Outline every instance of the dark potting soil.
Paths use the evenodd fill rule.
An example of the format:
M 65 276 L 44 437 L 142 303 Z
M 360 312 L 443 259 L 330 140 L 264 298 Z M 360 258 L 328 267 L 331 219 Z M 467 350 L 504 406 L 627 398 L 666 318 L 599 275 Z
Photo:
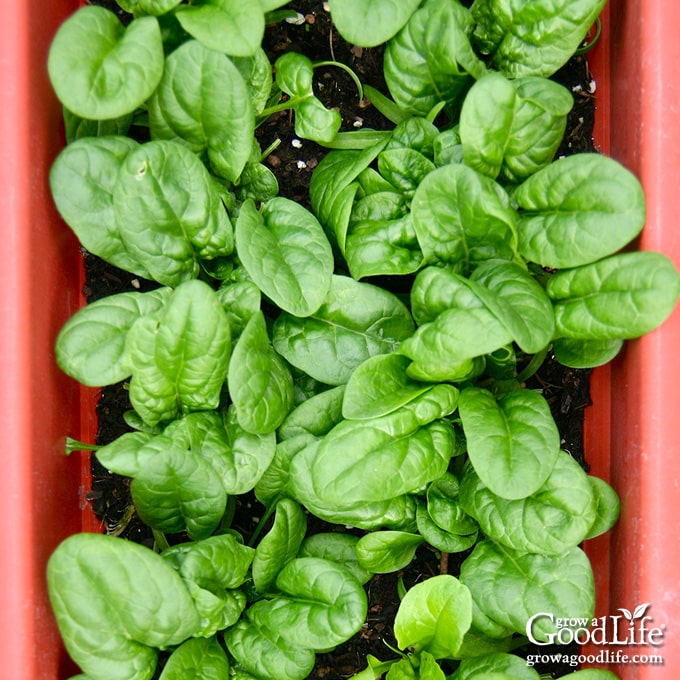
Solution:
M 455 575 L 467 553 L 449 556 L 444 560 L 429 547 L 421 547 L 412 563 L 403 572 L 375 576 L 366 586 L 369 599 L 369 610 L 366 624 L 356 636 L 331 653 L 318 655 L 310 680 L 342 680 L 365 668 L 367 653 L 386 660 L 395 656 L 387 645 L 396 646 L 391 626 L 399 603 L 397 580 L 402 578 L 407 588 L 424 579 L 446 571 Z M 285 51 L 298 50 L 316 61 L 340 61 L 353 69 L 364 83 L 386 92 L 382 72 L 382 52 L 381 48 L 363 49 L 346 44 L 334 29 L 321 0 L 297 0 L 289 4 L 306 19 L 300 24 L 281 23 L 268 27 L 264 45 L 272 62 Z M 541 390 L 550 406 L 562 438 L 562 447 L 587 468 L 583 447 L 583 410 L 590 404 L 588 371 L 564 368 L 549 356 L 526 386 Z M 281 142 L 266 161 L 278 180 L 281 194 L 309 207 L 308 187 L 312 172 L 326 153 L 324 148 L 295 136 L 291 114 L 284 112 L 269 119 L 258 131 L 258 139 L 263 150 L 277 138 Z M 151 546 L 153 542 L 151 530 L 138 519 L 131 503 L 128 479 L 110 474 L 92 456 L 92 487 L 88 495 L 93 510 L 109 533 Z M 558 155 L 594 150 L 592 135 L 595 108 L 594 87 L 585 56 L 576 56 L 555 75 L 554 79 L 566 86 L 574 95 L 574 107 L 568 119 L 567 131 Z M 336 107 L 342 115 L 344 131 L 362 128 L 384 129 L 392 127 L 369 102 L 359 100 L 354 82 L 341 68 L 325 67 L 316 71 L 316 94 L 328 107 Z M 86 277 L 85 293 L 89 301 L 127 290 L 149 290 L 157 285 L 110 266 L 91 254 L 83 252 Z M 125 383 L 102 388 L 97 407 L 98 425 L 97 444 L 107 444 L 128 430 L 122 414 L 131 408 Z M 264 510 L 252 494 L 240 498 L 234 526 L 247 537 Z M 539 672 L 558 677 L 572 670 L 562 663 L 554 667 L 535 667 Z M 116 4 L 106 0 L 95 0 L 91 3 L 106 6 L 125 17 Z M 311 517 L 317 530 L 329 530 L 329 526 Z M 542 647 L 540 653 L 550 653 L 550 648 Z M 563 645 L 558 651 L 570 653 Z

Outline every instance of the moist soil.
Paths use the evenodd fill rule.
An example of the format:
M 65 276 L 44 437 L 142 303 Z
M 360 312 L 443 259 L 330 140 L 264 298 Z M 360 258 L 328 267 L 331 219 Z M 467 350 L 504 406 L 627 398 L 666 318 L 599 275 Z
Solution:
M 389 647 L 397 647 L 391 626 L 399 604 L 398 587 L 400 579 L 406 588 L 439 573 L 457 574 L 461 563 L 468 553 L 440 557 L 433 549 L 422 546 L 410 566 L 397 573 L 375 576 L 366 586 L 370 606 L 366 623 L 356 636 L 330 653 L 317 655 L 317 664 L 307 680 L 343 680 L 365 668 L 367 653 L 384 660 L 396 657 Z M 292 50 L 302 52 L 315 61 L 339 61 L 353 69 L 362 82 L 387 93 L 382 73 L 382 48 L 363 49 L 347 44 L 334 29 L 328 12 L 320 0 L 297 0 L 289 4 L 303 20 L 298 24 L 283 22 L 267 27 L 264 45 L 272 63 L 280 54 Z M 583 450 L 583 410 L 590 404 L 589 371 L 565 368 L 548 356 L 538 372 L 528 381 L 527 386 L 542 391 L 550 406 L 562 438 L 562 447 L 588 469 Z M 258 140 L 263 150 L 277 139 L 280 143 L 265 161 L 277 177 L 281 194 L 309 208 L 309 182 L 313 171 L 328 150 L 315 144 L 295 137 L 292 115 L 285 111 L 271 118 L 258 129 Z M 152 546 L 153 539 L 150 529 L 139 520 L 131 503 L 128 479 L 109 473 L 92 457 L 92 487 L 87 497 L 107 533 Z M 574 104 L 559 155 L 595 150 L 592 137 L 595 108 L 594 85 L 585 55 L 573 57 L 553 78 L 573 92 Z M 393 126 L 366 100 L 359 101 L 355 84 L 347 73 L 340 68 L 324 67 L 316 70 L 315 86 L 317 96 L 329 107 L 337 108 L 342 116 L 344 131 L 361 128 L 389 129 Z M 85 294 L 89 302 L 108 295 L 131 290 L 150 290 L 158 285 L 120 270 L 83 251 L 86 275 Z M 98 425 L 97 444 L 107 444 L 129 430 L 123 418 L 123 413 L 131 408 L 125 383 L 101 388 L 97 407 Z M 264 509 L 251 494 L 239 498 L 235 526 L 246 538 L 252 531 Z M 574 670 L 565 664 L 553 666 L 535 666 L 538 672 L 558 677 Z M 329 526 L 310 516 L 310 529 L 344 531 L 343 527 Z M 117 12 L 123 21 L 129 19 L 114 2 L 95 0 L 91 4 L 103 5 Z M 575 650 L 544 647 L 533 651 L 571 653 Z M 175 541 L 185 540 L 184 536 L 175 536 Z M 533 653 L 527 648 L 516 653 Z

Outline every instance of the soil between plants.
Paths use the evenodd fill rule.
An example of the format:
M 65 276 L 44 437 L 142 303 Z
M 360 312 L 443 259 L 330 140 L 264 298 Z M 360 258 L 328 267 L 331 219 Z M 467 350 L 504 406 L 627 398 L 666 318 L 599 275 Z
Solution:
M 330 653 L 317 655 L 317 664 L 307 680 L 343 680 L 365 668 L 367 653 L 385 660 L 396 656 L 387 645 L 396 647 L 392 625 L 399 603 L 397 585 L 400 577 L 407 588 L 446 569 L 449 573 L 457 575 L 460 564 L 467 554 L 450 555 L 445 566 L 434 550 L 425 546 L 419 549 L 413 562 L 397 574 L 376 575 L 366 586 L 370 606 L 366 623 L 356 636 Z M 339 60 L 354 70 L 363 82 L 387 93 L 382 74 L 382 52 L 380 48 L 364 49 L 351 46 L 339 37 L 321 0 L 298 0 L 289 4 L 305 19 L 301 24 L 281 23 L 267 27 L 264 45 L 272 62 L 285 51 L 301 51 L 315 61 Z M 542 391 L 550 406 L 562 438 L 562 447 L 588 469 L 583 448 L 583 410 L 590 404 L 589 371 L 564 368 L 549 356 L 526 386 Z M 313 171 L 328 150 L 295 136 L 291 114 L 284 112 L 269 119 L 258 131 L 258 139 L 263 150 L 276 139 L 281 143 L 265 161 L 279 181 L 280 194 L 309 208 L 309 182 Z M 109 473 L 92 456 L 92 487 L 87 496 L 93 510 L 108 532 L 150 546 L 154 543 L 151 531 L 132 511 L 128 479 Z M 566 134 L 557 155 L 594 151 L 592 133 L 595 110 L 594 85 L 585 56 L 576 56 L 553 77 L 573 93 L 574 106 L 569 116 Z M 383 129 L 393 127 L 368 101 L 359 101 L 356 88 L 349 75 L 339 68 L 325 67 L 317 70 L 315 91 L 326 106 L 338 108 L 342 116 L 344 130 L 363 128 Z M 89 302 L 105 296 L 130 290 L 148 290 L 158 286 L 118 269 L 83 250 L 86 275 L 85 294 Z M 97 444 L 107 444 L 129 430 L 123 419 L 123 413 L 131 408 L 125 383 L 102 388 L 97 406 L 98 425 Z M 252 494 L 240 498 L 234 526 L 247 538 L 264 510 Z M 565 664 L 553 666 L 535 666 L 536 671 L 558 677 L 574 670 Z M 310 517 L 310 530 L 346 530 Z M 104 6 L 117 12 L 124 21 L 126 17 L 114 2 L 95 0 L 90 3 Z M 570 653 L 575 650 L 560 648 L 541 647 L 540 653 Z

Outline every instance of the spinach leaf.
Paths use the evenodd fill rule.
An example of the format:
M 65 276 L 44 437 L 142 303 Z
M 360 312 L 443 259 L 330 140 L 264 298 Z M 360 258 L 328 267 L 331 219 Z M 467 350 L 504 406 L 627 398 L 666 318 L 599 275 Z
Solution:
M 470 74 L 479 77 L 485 70 L 484 64 L 473 52 L 468 36 L 472 29 L 472 18 L 468 10 L 456 2 L 437 3 L 430 1 L 414 12 L 401 31 L 385 45 L 384 72 L 386 82 L 393 99 L 401 109 L 414 115 L 426 116 L 434 106 L 443 101 L 450 105 L 457 100 L 469 83 Z
M 320 224 L 310 212 L 289 199 L 278 197 L 266 202 L 260 213 L 252 200 L 246 201 L 241 207 L 236 226 L 236 244 L 239 257 L 252 279 L 264 293 L 282 309 L 297 317 L 305 317 L 314 314 L 326 299 L 331 283 L 333 268 L 333 257 L 330 245 Z
M 552 344 L 553 352 L 557 361 L 563 365 L 575 368 L 591 368 L 606 364 L 614 358 L 622 349 L 624 340 L 620 339 L 591 340 L 576 338 L 556 338 Z
M 132 376 L 129 388 L 131 403 L 145 422 L 151 426 L 176 418 L 180 413 L 214 409 L 219 403 L 221 389 L 227 374 L 231 345 L 229 323 L 213 290 L 203 281 L 189 280 L 177 287 L 155 317 L 142 317 L 127 334 L 126 344 Z
M 229 665 L 226 655 L 215 638 L 201 639 L 195 638 L 186 641 L 172 652 L 158 680 L 182 680 L 190 676 L 198 680 L 212 680 L 217 677 L 226 677 L 229 672 Z
M 87 386 L 100 386 L 114 384 L 130 376 L 132 370 L 126 346 L 127 334 L 139 319 L 147 315 L 153 315 L 161 310 L 172 292 L 170 288 L 163 288 L 144 293 L 134 292 L 121 293 L 100 299 L 78 310 L 61 329 L 56 342 L 56 359 L 62 370 Z
M 235 406 L 230 405 L 226 412 L 221 414 L 216 411 L 207 411 L 189 414 L 171 423 L 165 429 L 163 433 L 182 445 L 201 454 L 211 464 L 218 474 L 227 494 L 232 495 L 242 494 L 252 490 L 270 464 L 274 456 L 276 444 L 276 438 L 274 432 L 262 435 L 247 432 L 238 423 Z
M 229 366 L 228 379 L 229 391 L 236 410 L 236 418 L 241 427 L 248 433 L 263 435 L 272 432 L 282 423 L 285 417 L 291 409 L 293 401 L 293 381 L 288 367 L 270 345 L 263 313 L 260 311 L 252 316 L 237 342 Z
M 195 633 L 199 625 L 199 618 L 190 596 L 181 578 L 160 556 L 138 544 L 109 536 L 83 533 L 74 535 L 64 540 L 51 555 L 47 568 L 47 582 L 50 599 L 64 642 L 71 656 L 88 677 L 115 680 L 125 680 L 131 677 L 148 680 L 154 675 L 157 659 L 157 648 L 178 644 Z
M 359 583 L 366 584 L 374 574 L 361 565 L 357 556 L 356 549 L 359 537 L 348 533 L 330 532 L 323 532 L 310 535 L 302 543 L 299 553 L 299 557 L 313 557 L 322 558 L 340 564 L 350 572 Z
M 275 63 L 276 83 L 280 89 L 290 97 L 285 103 L 286 107 L 295 111 L 295 132 L 301 138 L 313 140 L 322 144 L 332 142 L 341 126 L 341 115 L 337 110 L 327 109 L 319 99 L 315 96 L 313 86 L 313 65 L 310 59 L 303 55 L 295 52 L 287 52 L 278 58 Z
M 401 649 L 413 648 L 417 653 L 426 651 L 435 658 L 455 658 L 464 636 L 472 622 L 472 601 L 468 588 L 452 575 L 440 575 L 428 579 L 412 587 L 406 594 L 402 600 L 394 622 L 394 632 Z
M 420 0 L 382 0 L 369 4 L 364 3 L 359 0 L 334 0 L 330 3 L 331 15 L 339 33 L 350 43 L 364 47 L 374 47 L 389 40 L 400 30 L 420 4 Z
M 224 640 L 229 651 L 239 664 L 254 678 L 280 678 L 280 680 L 304 680 L 313 669 L 315 661 L 314 651 L 282 637 L 280 633 L 265 626 L 254 623 L 247 619 L 242 619 L 224 632 Z
M 227 56 L 205 47 L 196 40 L 185 42 L 166 58 L 162 80 L 148 104 L 151 139 L 167 139 L 185 143 L 195 154 L 207 153 L 207 160 L 212 172 L 234 183 L 240 176 L 250 156 L 254 131 L 254 117 L 248 88 L 239 71 Z M 219 89 L 212 85 L 217 82 L 221 83 Z
M 357 632 L 363 623 L 367 612 L 367 596 L 362 587 L 346 569 L 334 563 L 320 558 L 306 557 L 295 559 L 287 563 L 279 573 L 275 584 L 281 594 L 267 600 L 261 600 L 249 608 L 248 616 L 257 626 L 280 632 L 284 639 L 294 645 L 303 640 L 306 647 L 316 650 L 324 650 L 344 642 Z
M 560 436 L 546 400 L 538 393 L 528 389 L 521 389 L 511 392 L 497 400 L 488 390 L 471 386 L 460 393 L 459 412 L 466 438 L 470 462 L 482 481 L 494 494 L 509 500 L 524 498 L 536 492 L 547 480 L 557 460 L 560 450 Z
M 62 217 L 74 232 L 83 246 L 90 252 L 118 267 L 146 278 L 150 277 L 145 265 L 130 254 L 117 226 L 113 204 L 113 194 L 120 166 L 129 152 L 138 147 L 138 143 L 128 137 L 116 136 L 106 136 L 95 139 L 88 138 L 76 141 L 69 145 L 59 154 L 50 171 L 50 188 L 57 207 Z
M 213 466 L 199 454 L 180 446 L 165 435 L 158 435 L 143 446 L 137 455 L 143 461 L 130 486 L 133 501 L 137 512 L 142 520 L 151 527 L 169 533 L 177 533 L 185 530 L 192 539 L 206 538 L 216 529 L 226 509 L 227 497 L 224 487 Z
M 115 218 L 123 240 L 131 255 L 143 262 L 153 278 L 164 285 L 173 286 L 198 275 L 199 259 L 230 255 L 233 249 L 233 233 L 231 223 L 218 193 L 208 172 L 197 156 L 182 144 L 167 140 L 157 140 L 141 145 L 127 155 L 123 161 L 113 193 Z
M 590 340 L 610 340 L 639 337 L 660 325 L 671 314 L 680 294 L 680 275 L 669 258 L 658 252 L 642 251 L 618 254 L 584 266 L 559 272 L 548 281 L 547 292 L 554 305 L 557 337 L 576 338 Z
M 517 248 L 517 216 L 511 205 L 509 196 L 499 185 L 489 178 L 464 165 L 446 165 L 431 172 L 419 185 L 412 202 L 412 211 L 417 237 L 427 262 L 431 264 L 444 264 L 461 273 L 467 274 L 476 263 L 492 258 L 513 259 Z
M 264 12 L 259 2 L 251 3 L 244 3 L 239 0 L 201 0 L 190 5 L 181 5 L 176 9 L 175 14 L 183 29 L 209 49 L 231 55 L 244 57 L 253 55 L 261 45 L 264 32 Z
M 253 561 L 252 570 L 254 585 L 259 593 L 265 593 L 269 591 L 282 568 L 291 560 L 295 558 L 304 539 L 307 527 L 306 517 L 301 507 L 292 500 L 287 498 L 283 498 L 276 503 L 274 522 L 271 529 L 260 541 L 256 549 Z
M 616 523 L 619 516 L 621 503 L 618 494 L 608 483 L 601 479 L 590 474 L 587 479 L 591 485 L 595 500 L 596 506 L 596 518 L 589 531 L 586 537 L 587 539 L 596 537 L 610 530 Z
M 246 595 L 237 588 L 245 582 L 249 568 L 253 559 L 254 549 L 244 546 L 233 534 L 220 534 L 195 542 L 183 543 L 173 546 L 162 553 L 162 557 L 179 572 L 191 595 L 201 619 L 200 627 L 195 636 L 210 637 L 217 632 L 235 624 L 241 616 L 246 606 Z
M 461 569 L 461 581 L 470 589 L 473 600 L 473 620 L 476 627 L 493 637 L 493 633 L 482 621 L 487 617 L 491 623 L 524 635 L 527 622 L 534 614 L 551 611 L 556 619 L 592 619 L 594 604 L 594 583 L 592 570 L 588 558 L 580 548 L 575 547 L 559 555 L 543 555 L 527 553 L 517 553 L 486 540 L 477 544 L 472 553 L 464 562 Z M 548 619 L 541 618 L 533 627 L 534 639 L 545 640 L 548 633 L 556 633 L 555 624 Z
M 496 674 L 503 678 L 507 677 L 517 680 L 540 680 L 538 673 L 532 668 L 528 666 L 525 660 L 513 654 L 501 653 L 492 653 L 475 658 L 463 659 L 450 680 L 473 680 L 477 678 L 487 677 L 494 678 Z
M 522 181 L 552 161 L 566 129 L 567 116 L 573 105 L 573 97 L 566 88 L 546 78 L 528 77 L 512 80 L 507 79 L 500 73 L 490 72 L 474 84 L 467 93 L 461 109 L 459 129 L 465 163 L 476 170 L 494 179 L 502 172 L 504 178 L 513 183 Z
M 355 548 L 358 561 L 363 568 L 374 573 L 389 573 L 398 571 L 409 565 L 414 558 L 417 548 L 425 541 L 421 535 L 400 531 L 375 531 L 367 534 L 359 539 Z
M 321 499 L 328 503 L 336 503 L 341 506 L 355 503 L 386 500 L 408 493 L 441 476 L 445 471 L 455 447 L 455 433 L 450 424 L 442 419 L 455 409 L 459 391 L 451 385 L 439 385 L 386 416 L 360 421 L 343 421 L 336 426 L 322 439 L 312 463 L 311 471 L 314 488 Z
M 555 324 L 552 304 L 543 287 L 521 266 L 512 262 L 501 260 L 488 260 L 477 267 L 467 283 L 475 293 L 503 324 L 523 351 L 530 354 L 539 352 L 548 345 L 554 333 Z
M 164 59 L 160 28 L 157 18 L 148 16 L 135 19 L 125 28 L 114 13 L 102 7 L 86 6 L 73 13 L 59 28 L 50 46 L 47 65 L 51 83 L 61 102 L 71 111 L 84 118 L 95 120 L 116 118 L 132 112 L 143 104 L 156 88 L 162 76 Z
M 362 363 L 352 374 L 347 384 L 342 405 L 342 415 L 349 420 L 365 420 L 389 414 L 432 389 L 432 385 L 419 383 L 409 378 L 406 370 L 411 361 L 407 357 L 395 353 L 373 356 Z
M 519 251 L 525 259 L 549 267 L 557 268 L 574 267 L 590 263 L 617 251 L 633 239 L 642 229 L 645 219 L 645 200 L 641 185 L 636 177 L 613 159 L 594 153 L 568 156 L 550 164 L 529 177 L 514 191 L 513 196 L 519 207 Z
M 313 316 L 299 318 L 284 312 L 276 320 L 273 330 L 273 344 L 278 353 L 295 366 L 321 382 L 330 385 L 338 385 L 346 383 L 354 369 L 366 359 L 377 354 L 389 353 L 395 350 L 401 341 L 409 337 L 413 331 L 413 321 L 406 307 L 397 297 L 388 291 L 371 284 L 358 282 L 348 277 L 333 275 L 327 299 Z
M 305 400 L 289 413 L 279 428 L 278 435 L 281 440 L 289 439 L 300 435 L 309 434 L 319 437 L 331 430 L 342 418 L 343 399 L 345 392 L 345 384 L 323 391 Z
M 548 2 L 544 0 L 528 3 L 518 0 L 475 0 L 471 9 L 476 24 L 473 39 L 480 52 L 490 55 L 493 66 L 511 77 L 530 75 L 550 76 L 568 61 L 574 53 L 604 6 L 606 0 L 560 0 Z
M 128 13 L 136 15 L 149 15 L 160 16 L 170 11 L 180 4 L 181 0 L 116 0 L 117 4 Z
M 460 496 L 463 508 L 478 521 L 485 535 L 500 544 L 520 553 L 526 552 L 558 555 L 581 543 L 588 536 L 597 516 L 597 508 L 592 486 L 587 475 L 576 461 L 566 453 L 561 452 L 546 482 L 534 494 L 522 499 L 504 499 L 491 492 L 482 482 L 472 466 L 468 467 L 462 479 Z

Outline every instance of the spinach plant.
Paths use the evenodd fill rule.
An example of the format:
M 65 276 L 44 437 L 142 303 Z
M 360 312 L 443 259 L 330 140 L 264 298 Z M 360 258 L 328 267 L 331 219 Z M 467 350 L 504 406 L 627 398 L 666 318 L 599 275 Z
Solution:
M 664 254 L 629 250 L 645 221 L 644 195 L 636 178 L 614 160 L 592 153 L 554 159 L 573 99 L 566 89 L 547 78 L 575 51 L 604 1 L 429 0 L 413 2 L 333 0 L 329 5 L 339 31 L 358 45 L 385 44 L 384 74 L 389 93 L 361 86 L 393 126 L 380 131 L 340 132 L 340 116 L 315 97 L 314 64 L 305 54 L 286 52 L 272 65 L 261 44 L 265 23 L 288 15 L 286 2 L 120 0 L 130 19 L 126 26 L 102 7 L 83 7 L 64 23 L 51 47 L 47 68 L 64 107 L 68 144 L 53 164 L 50 179 L 56 207 L 87 250 L 155 285 L 154 289 L 115 294 L 83 307 L 65 324 L 56 342 L 56 360 L 66 373 L 88 386 L 126 382 L 132 408 L 125 418 L 131 430 L 105 446 L 88 446 L 107 469 L 128 477 L 135 511 L 154 533 L 154 551 L 111 536 L 75 535 L 58 547 L 47 565 L 51 601 L 67 648 L 89 679 L 152 678 L 163 654 L 161 680 L 232 675 L 243 680 L 302 680 L 312 671 L 316 652 L 330 650 L 359 631 L 368 612 L 364 586 L 374 575 L 404 569 L 424 545 L 442 555 L 467 553 L 458 574 L 437 574 L 405 593 L 394 623 L 398 657 L 384 662 L 370 656 L 357 678 L 537 678 L 536 672 L 511 651 L 522 644 L 527 619 L 544 610 L 566 620 L 593 616 L 595 581 L 581 543 L 614 525 L 620 505 L 614 488 L 583 470 L 564 450 L 547 401 L 525 382 L 550 352 L 566 366 L 592 367 L 613 359 L 625 341 L 653 330 L 672 312 L 680 293 L 680 275 Z M 297 134 L 331 148 L 313 173 L 309 209 L 281 195 L 255 135 L 270 114 L 290 109 Z M 238 496 L 256 497 L 264 513 L 258 527 L 246 536 L 231 525 Z M 533 635 L 547 640 L 555 625 L 544 619 Z M 606 671 L 575 672 L 578 679 L 613 677 Z M 328 531 L 310 533 L 313 515 L 329 524 Z

